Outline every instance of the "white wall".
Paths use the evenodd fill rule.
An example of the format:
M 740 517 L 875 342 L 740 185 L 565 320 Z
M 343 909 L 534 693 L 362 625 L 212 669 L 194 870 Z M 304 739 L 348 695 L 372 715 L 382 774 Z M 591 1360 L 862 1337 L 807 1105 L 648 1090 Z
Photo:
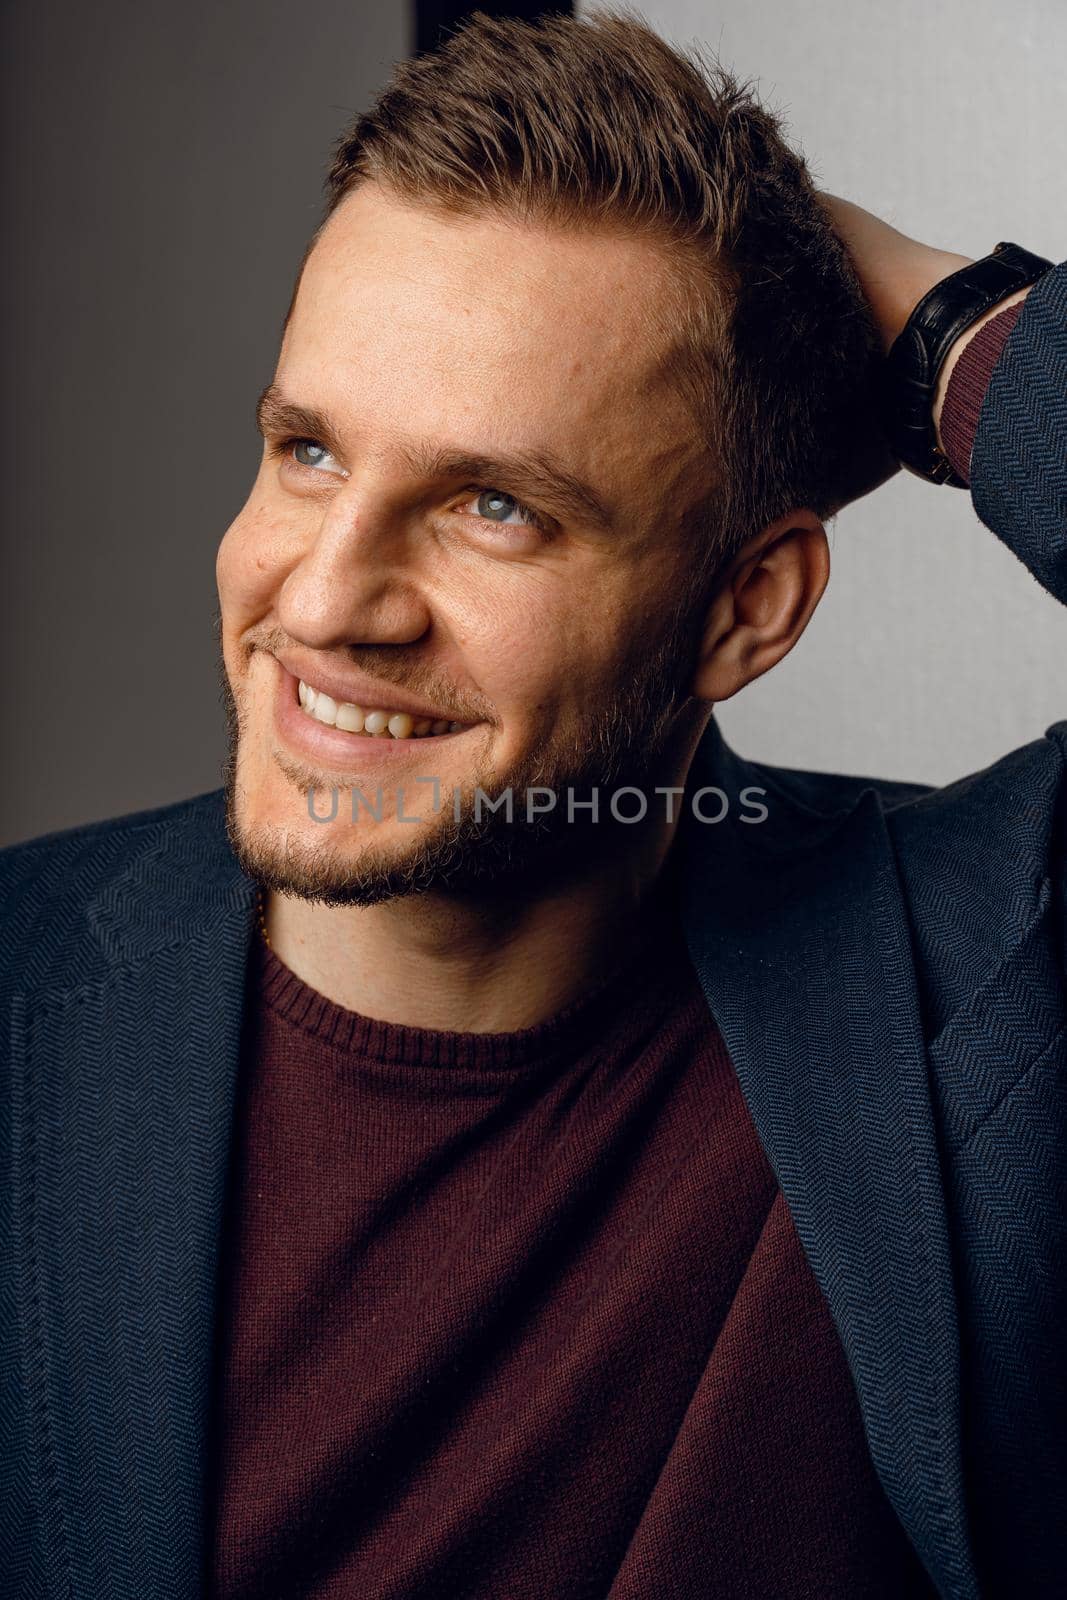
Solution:
M 914 236 L 977 257 L 1006 237 L 1060 262 L 1067 256 L 1067 0 L 822 0 L 817 4 L 772 0 L 722 0 L 713 6 L 686 0 L 661 0 L 636 7 L 649 23 L 675 44 L 709 46 L 733 71 L 758 80 L 759 97 L 786 116 L 793 143 L 802 149 L 821 186 L 863 204 Z M 803 639 L 788 658 L 718 712 L 727 737 L 742 753 L 782 764 L 942 783 L 982 767 L 1067 715 L 1067 615 L 977 519 L 965 491 L 930 486 L 905 473 L 840 515 L 831 533 L 833 568 L 830 585 Z

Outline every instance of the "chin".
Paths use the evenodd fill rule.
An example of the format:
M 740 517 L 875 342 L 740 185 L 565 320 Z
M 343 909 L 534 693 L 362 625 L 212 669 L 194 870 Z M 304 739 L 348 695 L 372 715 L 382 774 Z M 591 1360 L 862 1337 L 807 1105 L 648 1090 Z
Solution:
M 310 823 L 298 829 L 243 816 L 239 800 L 230 790 L 227 797 L 227 826 L 232 848 L 243 870 L 266 888 L 290 896 L 331 905 L 371 905 L 422 894 L 495 895 L 507 885 L 512 892 L 517 878 L 529 865 L 530 850 L 521 848 L 522 829 L 494 827 L 489 820 L 463 815 L 458 823 L 451 812 L 399 831 L 396 824 L 339 827 L 331 838 L 329 826 Z
M 303 794 L 296 815 L 292 803 L 294 779 L 279 775 L 250 793 L 240 772 L 226 786 L 226 817 L 230 842 L 242 870 L 268 890 L 328 905 L 370 905 L 425 894 L 491 901 L 524 893 L 543 892 L 549 883 L 579 876 L 602 847 L 608 846 L 612 830 L 572 826 L 561 830 L 553 817 L 508 820 L 501 813 L 475 812 L 473 801 L 476 785 L 491 793 L 490 784 L 469 782 L 461 788 L 458 815 L 451 801 L 452 787 L 442 778 L 442 809 L 435 815 L 430 807 L 417 821 L 400 822 L 384 808 L 381 823 L 366 815 L 352 823 L 350 793 L 338 785 L 338 813 L 332 822 L 311 821 Z M 333 801 L 320 775 L 311 775 L 323 815 L 327 815 Z
M 267 889 L 331 905 L 369 905 L 425 893 L 492 900 L 505 896 L 536 895 L 584 876 L 599 862 L 633 848 L 633 829 L 593 824 L 586 814 L 564 824 L 562 809 L 528 817 L 520 799 L 511 816 L 475 804 L 475 792 L 497 797 L 509 788 L 517 798 L 534 788 L 563 790 L 601 784 L 630 769 L 629 740 L 601 750 L 592 735 L 584 758 L 574 759 L 572 739 L 546 740 L 535 755 L 514 754 L 502 772 L 491 767 L 484 750 L 471 759 L 457 760 L 455 772 L 425 770 L 443 764 L 426 754 L 416 775 L 335 773 L 297 759 L 294 753 L 274 747 L 268 735 L 252 747 L 233 719 L 226 781 L 227 825 L 232 847 L 243 870 Z M 439 791 L 414 781 L 415 775 L 438 778 Z M 646 736 L 636 746 L 654 757 L 654 740 Z M 644 780 L 641 767 L 632 769 L 634 782 Z

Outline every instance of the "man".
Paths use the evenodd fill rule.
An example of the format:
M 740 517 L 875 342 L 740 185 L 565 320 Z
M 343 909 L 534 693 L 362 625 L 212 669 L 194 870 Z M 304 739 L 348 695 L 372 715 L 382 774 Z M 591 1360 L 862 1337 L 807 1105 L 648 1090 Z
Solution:
M 338 147 L 327 218 L 306 256 L 261 416 L 263 464 L 217 561 L 232 747 L 225 791 L 6 851 L 11 1261 L 5 1565 L 17 1596 L 950 1596 L 1053 1595 L 1064 1560 L 1063 1185 L 1067 723 L 947 789 L 756 766 L 725 747 L 712 709 L 783 659 L 806 627 L 829 576 L 824 519 L 894 471 L 873 413 L 877 376 L 895 453 L 931 477 L 969 479 L 978 515 L 1067 602 L 1067 271 L 1011 251 L 980 265 L 914 243 L 847 203 L 820 199 L 771 118 L 723 72 L 708 80 L 635 21 L 478 21 L 434 55 L 408 64 Z

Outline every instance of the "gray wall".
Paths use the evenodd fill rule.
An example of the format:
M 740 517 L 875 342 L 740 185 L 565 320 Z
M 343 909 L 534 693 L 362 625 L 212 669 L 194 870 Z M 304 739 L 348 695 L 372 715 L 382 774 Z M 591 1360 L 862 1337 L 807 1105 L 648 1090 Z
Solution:
M 319 219 L 322 180 L 332 140 L 409 49 L 407 5 L 329 0 L 304 8 L 263 0 L 162 4 L 157 0 L 100 0 L 93 5 L 20 0 L 6 8 L 8 291 L 5 302 L 4 702 L 0 840 L 7 842 L 69 824 L 167 802 L 218 785 L 225 738 L 216 674 L 214 558 L 218 540 L 249 490 L 258 455 L 251 408 L 272 369 L 281 321 L 305 241 Z
M 861 203 L 913 236 L 977 257 L 1010 238 L 1059 262 L 1067 256 L 1067 162 L 1063 156 L 1067 4 L 1054 0 L 813 0 L 638 0 L 638 9 L 658 31 L 679 45 L 707 45 L 740 75 L 757 79 L 760 96 L 783 112 L 823 187 Z M 808 631 L 790 657 L 719 710 L 725 735 L 744 754 L 789 765 L 944 783 L 986 765 L 1067 715 L 1067 615 L 978 521 L 964 491 L 935 488 L 904 474 L 840 515 L 831 536 L 834 575 Z

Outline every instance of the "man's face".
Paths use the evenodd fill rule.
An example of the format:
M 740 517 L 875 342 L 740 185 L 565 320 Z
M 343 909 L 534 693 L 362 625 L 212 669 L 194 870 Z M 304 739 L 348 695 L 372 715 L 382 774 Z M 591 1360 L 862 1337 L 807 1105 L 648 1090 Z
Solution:
M 249 500 L 223 539 L 217 565 L 232 744 L 228 778 L 230 829 L 245 867 L 282 890 L 353 902 L 491 875 L 561 839 L 564 787 L 643 778 L 670 783 L 699 711 L 686 696 L 686 641 L 691 635 L 694 553 L 686 516 L 708 485 L 696 432 L 663 361 L 673 288 L 662 257 L 651 243 L 476 217 L 448 218 L 363 185 L 337 208 L 307 263 L 261 418 L 266 448 Z M 494 797 L 514 787 L 515 823 L 474 824 L 469 801 L 475 785 Z M 520 826 L 528 785 L 557 788 L 560 808 L 540 830 Z M 322 825 L 308 817 L 308 791 L 325 814 L 332 787 L 341 791 L 337 821 Z M 357 731 L 375 710 L 390 717 L 384 732 Z M 302 681 L 319 694 L 314 716 L 301 705 Z M 348 796 L 357 788 L 382 819 L 360 802 L 355 825 Z

